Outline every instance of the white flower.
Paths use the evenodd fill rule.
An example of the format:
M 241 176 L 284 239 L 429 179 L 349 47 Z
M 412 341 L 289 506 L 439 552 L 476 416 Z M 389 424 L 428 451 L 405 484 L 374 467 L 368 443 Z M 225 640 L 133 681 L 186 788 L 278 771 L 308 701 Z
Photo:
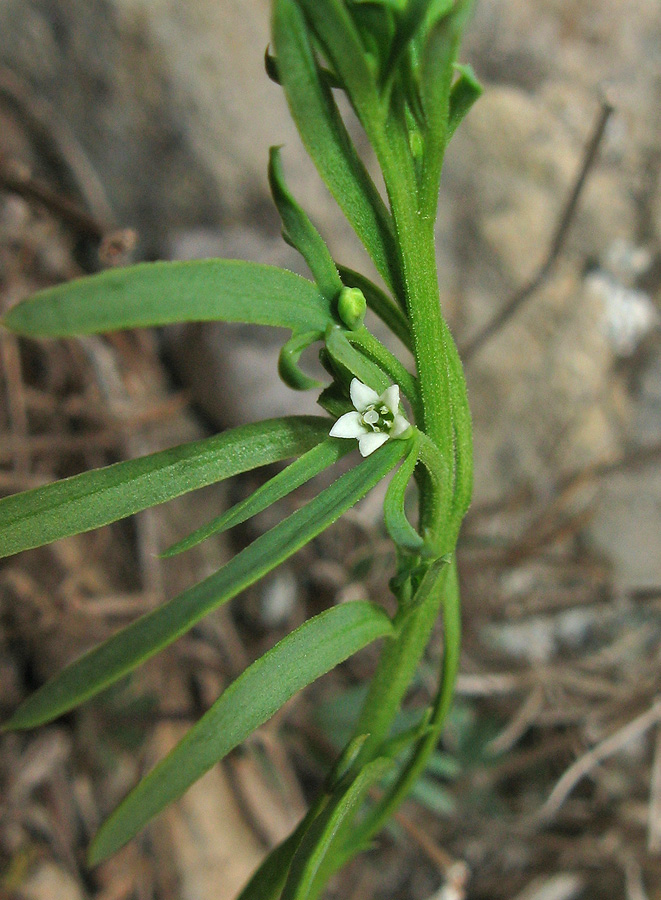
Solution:
M 399 413 L 399 385 L 391 385 L 380 395 L 354 377 L 350 386 L 350 394 L 355 410 L 342 415 L 335 423 L 330 432 L 330 436 L 342 438 L 357 438 L 361 455 L 366 457 L 380 447 L 390 438 L 406 437 L 411 428 L 410 424 L 404 416 Z

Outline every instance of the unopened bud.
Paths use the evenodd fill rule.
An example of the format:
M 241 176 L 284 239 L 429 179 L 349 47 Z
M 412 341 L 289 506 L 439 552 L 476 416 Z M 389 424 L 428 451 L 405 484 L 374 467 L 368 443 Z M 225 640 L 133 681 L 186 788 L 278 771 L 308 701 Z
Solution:
M 359 288 L 345 286 L 341 290 L 338 296 L 337 305 L 338 316 L 344 325 L 351 330 L 356 330 L 362 326 L 364 319 L 367 306 L 364 294 Z

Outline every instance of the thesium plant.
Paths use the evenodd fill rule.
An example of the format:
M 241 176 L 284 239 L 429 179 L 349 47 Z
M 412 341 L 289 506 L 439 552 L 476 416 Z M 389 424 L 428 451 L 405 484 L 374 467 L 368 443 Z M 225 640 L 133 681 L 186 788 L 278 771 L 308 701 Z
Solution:
M 459 656 L 460 612 L 454 547 L 472 493 L 471 424 L 461 363 L 440 308 L 434 245 L 434 227 L 443 156 L 453 132 L 481 91 L 470 69 L 455 62 L 470 0 L 273 0 L 272 45 L 266 57 L 268 74 L 283 87 L 294 121 L 316 167 L 372 259 L 384 286 L 339 265 L 284 181 L 279 149 L 270 151 L 269 179 L 286 240 L 301 253 L 313 277 L 309 280 L 271 266 L 224 260 L 146 264 L 106 272 L 43 291 L 12 308 L 3 324 L 17 334 L 55 338 L 182 322 L 218 320 L 276 326 L 292 332 L 280 353 L 279 376 L 295 390 L 320 388 L 297 365 L 303 350 L 316 343 L 329 378 L 318 399 L 326 415 L 275 418 L 152 455 L 112 465 L 0 501 L 0 549 L 4 556 L 98 527 L 238 473 L 288 459 L 294 460 L 243 502 L 165 552 L 175 554 L 258 513 L 352 452 L 354 464 L 309 502 L 262 535 L 217 571 L 82 656 L 25 701 L 3 727 L 11 730 L 33 728 L 50 721 L 112 685 L 295 553 L 390 475 L 384 506 L 385 526 L 395 546 L 397 566 L 390 584 L 398 607 L 392 619 L 379 605 L 365 601 L 346 602 L 310 619 L 245 670 L 166 758 L 135 787 L 100 829 L 89 853 L 92 865 L 111 854 L 280 708 L 292 695 L 371 642 L 382 640 L 380 661 L 350 739 L 300 826 L 264 862 L 240 896 L 242 900 L 309 900 L 319 896 L 331 875 L 372 841 L 417 780 L 437 744 L 451 700 Z M 443 618 L 444 647 L 436 697 L 415 728 L 393 736 L 393 725 L 440 613 Z M 386 197 L 382 197 L 355 147 L 336 104 L 335 92 L 345 93 L 371 145 L 382 174 Z M 415 375 L 362 324 L 368 306 L 414 356 Z M 404 496 L 411 480 L 417 482 L 419 510 L 415 527 L 405 515 Z M 382 781 L 379 801 L 368 799 L 369 788 Z

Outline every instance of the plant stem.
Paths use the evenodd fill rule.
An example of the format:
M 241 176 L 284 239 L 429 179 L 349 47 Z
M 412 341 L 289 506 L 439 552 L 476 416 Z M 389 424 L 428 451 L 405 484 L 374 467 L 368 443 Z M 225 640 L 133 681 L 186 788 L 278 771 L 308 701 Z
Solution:
M 363 763 L 375 756 L 389 735 L 395 718 L 425 650 L 444 595 L 444 584 L 449 566 L 445 565 L 441 569 L 432 567 L 423 580 L 417 592 L 417 602 L 413 609 L 406 614 L 398 635 L 385 644 L 363 708 L 354 729 L 353 735 L 369 734 L 361 752 L 360 759 Z
M 441 555 L 453 554 L 453 563 L 440 569 L 431 590 L 416 603 L 416 597 L 397 637 L 385 646 L 354 734 L 370 733 L 362 751 L 363 764 L 377 754 L 390 732 L 394 720 L 421 659 L 441 606 L 444 613 L 445 638 L 441 677 L 429 727 L 417 743 L 406 766 L 388 793 L 358 828 L 344 835 L 342 861 L 364 845 L 383 825 L 417 780 L 436 744 L 451 702 L 458 664 L 461 632 L 460 605 L 454 552 L 459 524 L 456 512 L 464 506 L 471 470 L 470 426 L 463 377 L 452 340 L 441 313 L 434 240 L 434 217 L 421 213 L 416 174 L 405 133 L 391 122 L 388 134 L 375 147 L 384 176 L 396 230 L 420 394 L 419 425 L 428 442 L 424 462 L 433 469 L 432 475 L 424 469 L 419 478 L 421 521 Z M 430 569 L 418 590 L 418 596 L 431 573 Z M 453 416 L 454 408 L 459 412 L 456 423 Z M 454 496 L 458 487 L 461 497 Z
M 352 833 L 351 840 L 358 847 L 364 846 L 382 828 L 406 797 L 425 768 L 428 760 L 436 746 L 452 701 L 459 661 L 461 638 L 461 611 L 456 559 L 444 570 L 448 573 L 441 585 L 444 623 L 444 640 L 439 685 L 427 728 L 417 744 L 395 783 Z
M 379 154 L 392 211 L 400 253 L 406 296 L 406 304 L 411 325 L 413 348 L 422 399 L 422 428 L 439 447 L 446 458 L 451 459 L 453 448 L 450 389 L 449 384 L 445 327 L 442 319 L 437 275 L 434 233 L 434 217 L 423 216 L 418 206 L 418 187 L 414 168 L 404 136 L 391 127 L 390 139 Z

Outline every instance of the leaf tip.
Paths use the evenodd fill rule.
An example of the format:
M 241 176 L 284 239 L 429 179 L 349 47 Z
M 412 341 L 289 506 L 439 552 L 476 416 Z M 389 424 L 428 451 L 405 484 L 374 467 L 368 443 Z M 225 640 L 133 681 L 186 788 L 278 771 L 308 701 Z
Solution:
M 113 826 L 114 813 L 100 828 L 93 839 L 89 847 L 87 854 L 87 865 L 91 868 L 96 866 L 107 859 L 119 850 L 131 839 L 131 835 L 122 836 L 117 834 Z
M 40 724 L 40 722 L 33 722 L 28 716 L 27 720 L 25 716 L 22 712 L 24 705 L 20 705 L 5 723 L 0 724 L 0 735 L 12 732 L 28 729 Z
M 104 852 L 102 845 L 100 848 L 97 836 L 90 846 L 87 855 L 87 864 L 89 868 L 93 868 L 106 859 L 109 854 Z

